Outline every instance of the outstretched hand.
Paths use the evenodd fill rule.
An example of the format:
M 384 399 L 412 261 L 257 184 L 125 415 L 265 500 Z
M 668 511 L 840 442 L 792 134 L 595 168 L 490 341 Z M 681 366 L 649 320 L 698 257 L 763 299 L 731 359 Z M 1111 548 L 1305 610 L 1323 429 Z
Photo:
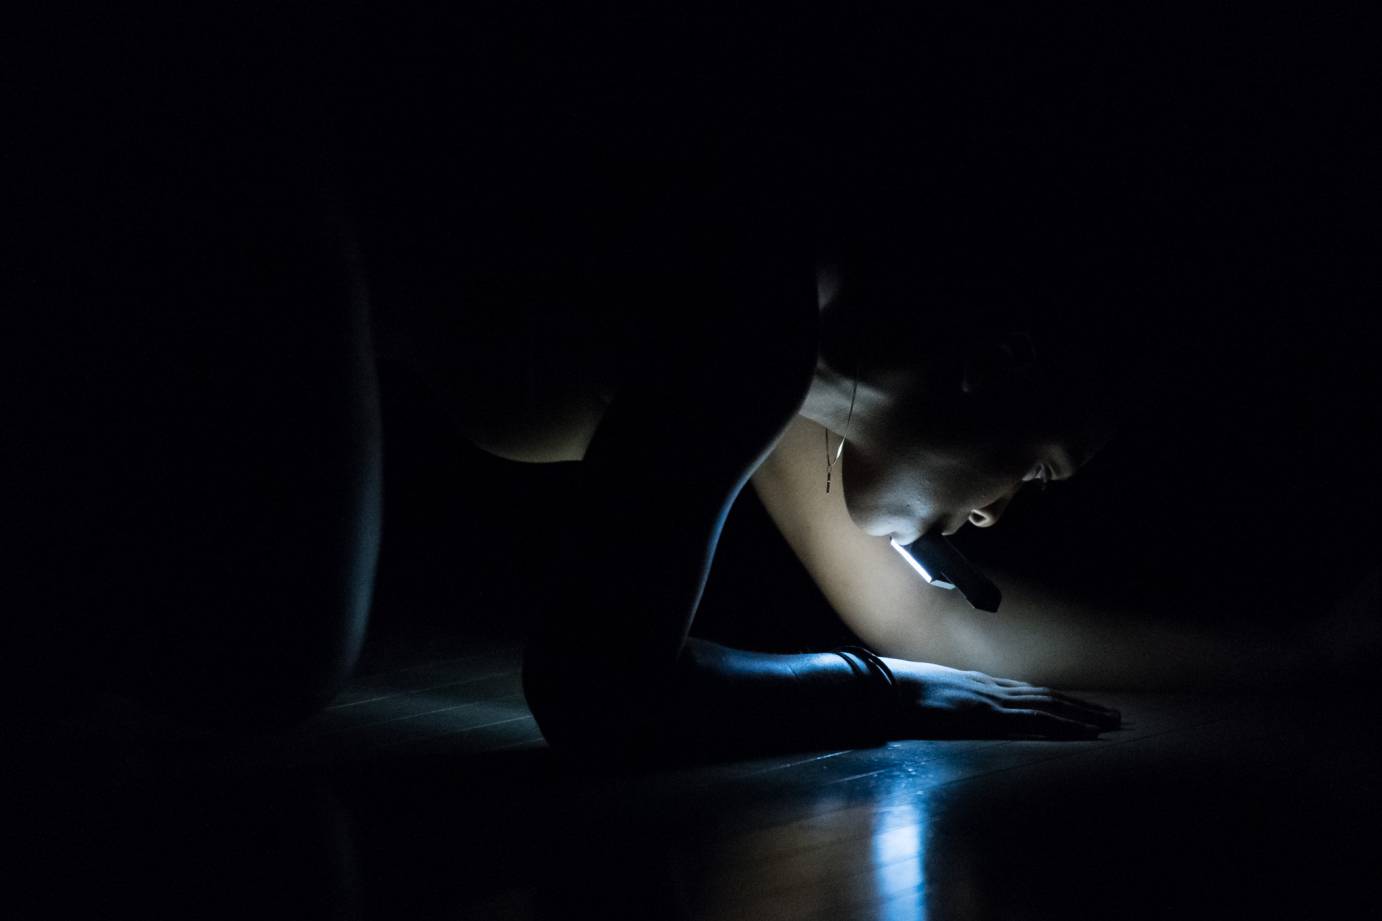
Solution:
M 1121 726 L 1121 713 L 1047 688 L 1009 679 L 995 678 L 977 671 L 965 671 L 938 665 L 890 658 L 885 660 L 895 675 L 901 700 L 898 733 L 907 738 L 979 738 L 1036 737 L 1058 739 L 1090 739 Z

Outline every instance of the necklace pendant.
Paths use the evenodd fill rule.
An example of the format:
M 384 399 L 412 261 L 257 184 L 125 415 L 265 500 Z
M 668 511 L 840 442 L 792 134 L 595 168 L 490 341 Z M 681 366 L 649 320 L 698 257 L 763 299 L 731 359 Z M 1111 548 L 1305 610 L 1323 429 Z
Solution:
M 831 471 L 828 469 L 827 473 L 826 492 L 828 494 L 830 493 L 831 479 Z

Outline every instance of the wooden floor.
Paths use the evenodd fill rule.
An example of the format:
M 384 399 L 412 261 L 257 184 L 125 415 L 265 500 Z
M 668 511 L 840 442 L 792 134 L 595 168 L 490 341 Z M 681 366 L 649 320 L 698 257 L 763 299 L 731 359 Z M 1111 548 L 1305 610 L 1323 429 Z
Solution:
M 1092 742 L 905 741 L 870 750 L 817 752 L 631 775 L 574 772 L 553 760 L 522 701 L 516 642 L 462 639 L 362 673 L 322 714 L 292 732 L 235 742 L 173 741 L 157 725 L 116 699 L 74 716 L 64 765 L 21 796 L 34 823 L 11 826 L 10 839 L 24 855 L 12 886 L 20 917 L 72 917 L 78 903 L 107 917 L 475 918 L 933 919 L 1315 917 L 1374 902 L 1377 867 L 1369 849 L 1379 831 L 1378 759 L 1365 701 L 1332 698 L 1188 696 L 1089 692 L 1089 697 L 1122 708 L 1129 727 Z

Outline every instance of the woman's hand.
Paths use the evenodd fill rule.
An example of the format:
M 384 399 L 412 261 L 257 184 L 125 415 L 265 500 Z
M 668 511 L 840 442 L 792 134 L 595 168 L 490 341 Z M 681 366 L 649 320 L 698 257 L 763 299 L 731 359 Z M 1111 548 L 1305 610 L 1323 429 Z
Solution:
M 900 703 L 898 734 L 910 738 L 959 738 L 1034 737 L 1068 739 L 1088 739 L 1121 726 L 1121 713 L 1052 690 L 1009 679 L 994 678 L 978 671 L 964 671 L 939 665 L 889 658 L 885 660 L 896 678 Z

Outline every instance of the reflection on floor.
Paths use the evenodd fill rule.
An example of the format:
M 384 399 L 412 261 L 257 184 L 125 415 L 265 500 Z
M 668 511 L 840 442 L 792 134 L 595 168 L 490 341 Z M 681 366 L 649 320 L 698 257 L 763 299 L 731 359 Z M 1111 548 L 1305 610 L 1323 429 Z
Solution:
M 909 741 L 861 751 L 819 752 L 625 776 L 572 773 L 553 761 L 522 702 L 514 644 L 471 642 L 427 663 L 360 676 L 326 712 L 291 733 L 234 743 L 172 742 L 109 702 L 82 755 L 24 793 L 30 824 L 10 833 L 26 854 L 15 917 L 71 917 L 77 905 L 99 904 L 103 916 L 549 919 L 614 917 L 731 919 L 826 918 L 934 919 L 1282 917 L 1340 909 L 1369 896 L 1375 868 L 1363 846 L 1379 828 L 1378 758 L 1358 707 L 1283 699 L 1090 693 L 1125 712 L 1130 727 L 1093 742 Z

